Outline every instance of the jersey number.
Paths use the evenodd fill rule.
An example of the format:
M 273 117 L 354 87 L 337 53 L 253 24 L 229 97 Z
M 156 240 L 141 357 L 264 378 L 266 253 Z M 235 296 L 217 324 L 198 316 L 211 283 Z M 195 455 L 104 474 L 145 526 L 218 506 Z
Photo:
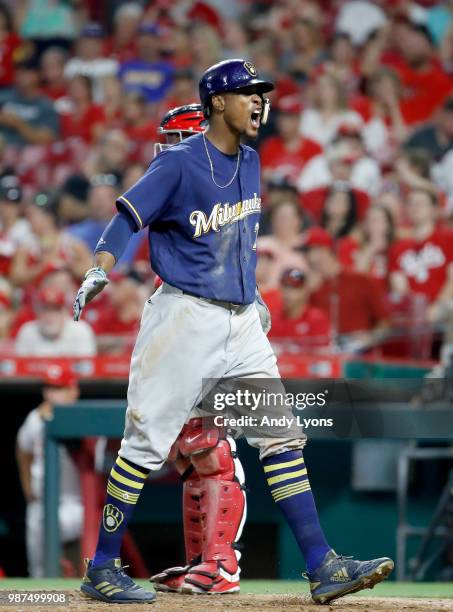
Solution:
M 254 228 L 255 234 L 255 240 L 252 249 L 256 251 L 257 247 L 257 241 L 259 229 L 259 223 L 256 223 L 255 226 L 255 230 Z

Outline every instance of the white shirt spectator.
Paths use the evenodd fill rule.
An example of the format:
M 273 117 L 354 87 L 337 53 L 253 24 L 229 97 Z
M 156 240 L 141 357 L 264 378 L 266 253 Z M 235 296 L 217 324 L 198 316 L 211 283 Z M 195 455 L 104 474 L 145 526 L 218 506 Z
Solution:
M 109 58 L 99 58 L 91 60 L 85 60 L 75 57 L 68 61 L 65 67 L 64 74 L 65 78 L 69 80 L 74 77 L 80 75 L 89 77 L 93 81 L 94 87 L 94 99 L 98 102 L 102 102 L 102 78 L 110 76 L 117 76 L 120 64 L 115 59 Z
M 26 543 L 29 575 L 37 579 L 44 575 L 44 507 L 43 501 L 45 464 L 44 459 L 44 428 L 45 424 L 38 407 L 29 413 L 18 433 L 17 440 L 18 447 L 22 452 L 32 455 L 32 462 L 30 468 L 32 500 L 27 503 L 26 514 Z M 78 471 L 66 448 L 60 444 L 59 451 L 60 479 L 58 514 L 58 525 L 60 537 L 63 543 L 70 542 L 80 538 L 83 528 L 83 522 L 84 510 L 82 502 L 80 482 Z
M 95 336 L 89 324 L 83 321 L 75 322 L 68 318 L 65 322 L 63 330 L 59 337 L 54 339 L 43 336 L 38 325 L 37 321 L 26 322 L 19 330 L 16 341 L 16 350 L 17 354 L 22 356 L 51 357 L 90 357 L 96 355 L 96 343 Z
M 339 126 L 344 124 L 355 125 L 362 127 L 363 121 L 361 117 L 356 111 L 344 110 L 337 113 L 328 120 L 317 110 L 312 108 L 309 108 L 302 113 L 300 127 L 300 133 L 306 137 L 318 143 L 323 147 L 329 144 L 336 136 Z
M 376 196 L 379 192 L 381 183 L 381 175 L 380 168 L 377 162 L 370 157 L 365 156 L 361 158 L 353 164 L 350 178 L 350 182 L 353 187 L 367 193 L 372 197 Z M 297 182 L 298 189 L 302 192 L 326 186 L 331 184 L 333 179 L 326 155 L 318 155 L 310 160 L 306 165 L 301 173 Z

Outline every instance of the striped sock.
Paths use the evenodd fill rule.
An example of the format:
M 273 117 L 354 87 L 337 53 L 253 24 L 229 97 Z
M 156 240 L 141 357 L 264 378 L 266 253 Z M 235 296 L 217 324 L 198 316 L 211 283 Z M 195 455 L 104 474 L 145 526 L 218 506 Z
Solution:
M 283 512 L 305 559 L 308 573 L 313 572 L 322 562 L 326 554 L 330 550 L 320 525 L 315 503 L 311 490 L 303 457 L 302 450 L 288 451 L 263 459 L 264 472 L 274 500 Z
M 101 565 L 110 559 L 120 557 L 120 553 L 123 536 L 149 472 L 148 470 L 118 456 L 117 460 L 110 473 L 107 485 L 107 495 L 103 511 L 103 516 L 95 555 L 93 561 L 93 567 Z

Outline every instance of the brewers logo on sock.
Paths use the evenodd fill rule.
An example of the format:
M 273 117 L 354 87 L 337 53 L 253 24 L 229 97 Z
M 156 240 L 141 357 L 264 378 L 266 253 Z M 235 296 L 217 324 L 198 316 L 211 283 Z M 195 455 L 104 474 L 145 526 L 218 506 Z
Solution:
M 114 532 L 120 525 L 123 521 L 124 517 L 123 513 L 115 506 L 111 504 L 104 505 L 103 514 L 103 523 L 104 529 L 108 532 Z

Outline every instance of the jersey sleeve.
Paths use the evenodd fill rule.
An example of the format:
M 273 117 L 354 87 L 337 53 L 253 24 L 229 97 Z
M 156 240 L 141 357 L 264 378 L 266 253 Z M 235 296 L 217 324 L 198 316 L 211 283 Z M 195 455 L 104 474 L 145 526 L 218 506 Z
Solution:
M 138 231 L 151 224 L 160 218 L 170 203 L 181 182 L 181 151 L 169 149 L 159 154 L 151 163 L 147 171 L 133 186 L 117 199 L 117 209 L 127 211 L 134 221 Z

